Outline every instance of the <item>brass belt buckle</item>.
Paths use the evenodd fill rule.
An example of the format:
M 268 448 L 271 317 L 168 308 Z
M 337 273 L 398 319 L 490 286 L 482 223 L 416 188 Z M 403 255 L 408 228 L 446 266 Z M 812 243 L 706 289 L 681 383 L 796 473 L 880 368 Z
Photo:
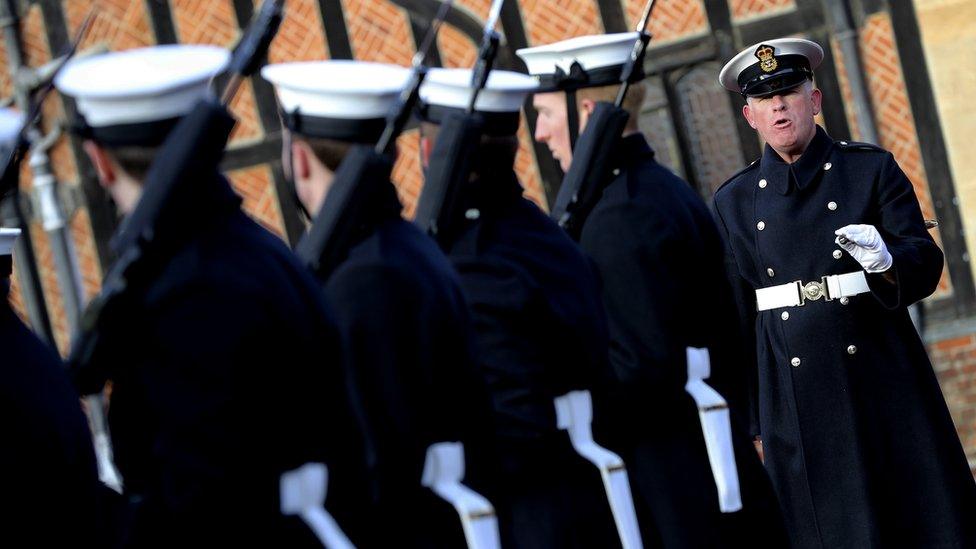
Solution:
M 804 284 L 800 281 L 796 281 L 800 298 L 800 306 L 803 306 L 807 300 L 814 301 L 824 298 L 826 302 L 832 300 L 829 294 L 826 276 L 823 276 L 820 282 L 812 281 Z

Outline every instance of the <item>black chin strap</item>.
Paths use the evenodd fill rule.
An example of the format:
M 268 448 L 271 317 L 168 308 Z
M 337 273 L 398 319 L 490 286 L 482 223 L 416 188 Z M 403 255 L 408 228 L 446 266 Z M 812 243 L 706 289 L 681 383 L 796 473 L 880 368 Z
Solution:
M 575 89 L 566 89 L 566 99 L 567 119 L 571 149 L 575 150 L 577 140 L 578 140 L 580 127 L 579 122 L 579 115 Z

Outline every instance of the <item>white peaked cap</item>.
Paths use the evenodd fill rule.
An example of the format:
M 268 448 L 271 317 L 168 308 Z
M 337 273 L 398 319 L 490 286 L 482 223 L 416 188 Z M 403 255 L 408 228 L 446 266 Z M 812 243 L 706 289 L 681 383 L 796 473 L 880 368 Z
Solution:
M 476 101 L 475 110 L 482 112 L 499 113 L 519 113 L 528 95 L 538 89 L 538 84 L 535 78 L 516 72 L 500 70 L 492 70 L 489 75 L 486 85 L 480 92 Z M 420 89 L 420 98 L 425 104 L 462 109 L 467 109 L 472 94 L 471 81 L 472 69 L 430 69 Z
M 25 116 L 19 112 L 9 108 L 0 108 L 0 146 L 9 146 L 16 138 L 25 120 Z
M 75 98 L 78 110 L 88 126 L 95 128 L 109 126 L 159 121 L 180 117 L 190 111 L 195 104 L 209 92 L 209 80 L 226 68 L 231 54 L 224 48 L 201 45 L 162 45 L 117 52 L 75 60 L 68 63 L 55 80 L 56 87 L 64 94 Z
M 282 63 L 265 66 L 261 71 L 262 76 L 274 85 L 281 109 L 288 114 L 298 111 L 304 116 L 338 119 L 366 119 L 385 118 L 409 80 L 411 71 L 407 68 L 394 65 L 350 60 L 330 60 L 324 61 Z
M 815 70 L 821 63 L 824 57 L 824 52 L 820 45 L 809 40 L 798 38 L 780 38 L 754 44 L 743 50 L 730 60 L 722 69 L 719 76 L 719 81 L 727 90 L 752 95 L 751 90 L 759 84 L 767 85 L 759 88 L 764 91 L 790 88 L 803 80 L 799 78 L 790 76 L 790 71 L 796 73 Z M 763 64 L 761 58 L 766 47 L 770 50 L 768 55 L 769 59 Z
M 0 256 L 7 256 L 11 255 L 15 242 L 21 233 L 21 229 L 17 228 L 0 228 Z
M 542 46 L 519 49 L 516 53 L 526 64 L 528 72 L 535 76 L 545 76 L 560 73 L 570 74 L 574 62 L 586 71 L 610 67 L 620 67 L 627 63 L 639 34 L 635 32 L 582 36 Z M 603 85 L 611 82 L 601 80 L 591 85 Z

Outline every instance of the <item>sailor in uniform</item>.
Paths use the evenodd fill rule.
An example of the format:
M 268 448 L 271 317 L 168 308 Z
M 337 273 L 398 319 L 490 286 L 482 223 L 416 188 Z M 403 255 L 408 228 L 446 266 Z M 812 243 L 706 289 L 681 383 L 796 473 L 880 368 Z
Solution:
M 342 524 L 355 544 L 365 547 L 463 547 L 462 524 L 456 512 L 421 480 L 440 444 L 461 442 L 467 459 L 461 464 L 465 484 L 492 485 L 485 477 L 492 462 L 488 441 L 490 414 L 488 398 L 473 361 L 469 318 L 458 276 L 434 242 L 401 216 L 402 206 L 389 178 L 370 175 L 353 183 L 357 189 L 333 189 L 336 173 L 354 145 L 374 145 L 384 131 L 387 116 L 410 77 L 410 69 L 386 64 L 339 60 L 268 65 L 261 72 L 276 88 L 285 135 L 283 155 L 299 199 L 311 217 L 332 216 L 342 228 L 335 230 L 339 258 L 331 269 L 317 273 L 322 288 L 337 314 L 353 389 L 364 410 L 364 430 L 368 440 L 366 506 L 361 513 Z M 351 192 L 348 204 L 335 205 L 340 193 Z
M 590 209 L 576 212 L 569 232 L 593 261 L 602 283 L 602 299 L 609 321 L 611 384 L 595 409 L 596 434 L 624 458 L 630 473 L 644 544 L 668 547 L 701 547 L 784 546 L 785 534 L 771 485 L 745 432 L 743 361 L 738 335 L 727 327 L 734 325 L 735 311 L 722 270 L 723 244 L 708 209 L 690 186 L 659 163 L 637 124 L 643 98 L 643 71 L 637 66 L 622 108 L 630 115 L 622 134 L 595 137 L 619 140 Z M 620 87 L 623 68 L 638 37 L 636 32 L 574 38 L 517 52 L 544 88 L 532 98 L 538 116 L 534 138 L 546 144 L 566 172 L 574 166 L 576 136 L 587 131 L 587 121 L 599 102 L 613 102 Z
M 198 136 L 171 134 L 184 116 L 210 94 L 209 81 L 226 67 L 230 55 L 224 49 L 206 46 L 173 45 L 131 50 L 71 61 L 56 78 L 57 89 L 77 102 L 76 130 L 101 182 L 123 216 L 120 235 L 135 212 L 155 207 L 158 215 L 148 230 L 153 239 L 120 295 L 103 308 L 89 354 L 80 358 L 72 373 L 79 393 L 97 393 L 111 381 L 109 419 L 116 463 L 121 474 L 128 508 L 121 533 L 124 546 L 235 545 L 317 545 L 314 535 L 297 517 L 284 516 L 280 501 L 280 476 L 307 463 L 325 463 L 335 474 L 354 433 L 342 372 L 337 329 L 314 280 L 279 238 L 260 227 L 240 209 L 241 200 L 215 168 L 180 184 L 177 196 L 155 196 L 143 181 L 152 163 L 169 161 L 155 155 L 164 141 L 172 137 L 194 147 Z M 142 203 L 143 196 L 161 200 L 159 204 Z M 123 258 L 130 248 L 114 248 Z
M 620 543 L 597 469 L 578 455 L 565 431 L 559 429 L 554 399 L 575 390 L 592 390 L 606 373 L 606 329 L 596 278 L 589 262 L 560 228 L 534 204 L 525 198 L 514 169 L 522 104 L 537 85 L 530 76 L 494 69 L 477 97 L 473 114 L 481 123 L 481 134 L 470 154 L 469 173 L 459 179 L 452 204 L 446 205 L 436 237 L 460 276 L 475 328 L 478 361 L 492 397 L 495 422 L 495 439 L 501 463 L 498 504 L 504 545 L 530 548 L 615 547 Z M 471 97 L 472 70 L 460 69 L 432 69 L 420 90 L 421 149 L 425 166 L 432 171 L 447 131 L 439 133 L 448 117 L 464 115 Z M 423 190 L 417 212 L 425 210 L 428 188 Z
M 754 435 L 761 438 L 767 467 L 782 504 L 793 547 L 976 547 L 976 486 L 926 353 L 906 308 L 935 291 L 943 269 L 943 254 L 926 229 L 914 188 L 890 152 L 870 144 L 833 139 L 814 119 L 821 109 L 821 91 L 813 84 L 813 72 L 824 57 L 820 45 L 804 39 L 784 38 L 749 46 L 726 64 L 718 78 L 724 87 L 745 97 L 742 113 L 766 144 L 761 158 L 730 179 L 715 195 L 715 215 L 726 242 L 728 269 L 743 329 L 755 342 L 753 361 Z

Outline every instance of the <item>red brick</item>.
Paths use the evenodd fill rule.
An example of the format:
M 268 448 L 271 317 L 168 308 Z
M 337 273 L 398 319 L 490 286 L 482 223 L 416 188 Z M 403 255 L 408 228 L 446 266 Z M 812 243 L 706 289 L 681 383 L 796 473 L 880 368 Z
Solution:
M 271 173 L 267 164 L 263 164 L 244 169 L 228 172 L 227 175 L 235 191 L 242 197 L 244 210 L 253 218 L 266 228 L 284 239 L 284 225 Z
M 703 4 L 700 0 L 658 0 L 656 4 L 648 25 L 648 30 L 652 35 L 652 44 L 671 41 L 691 35 L 701 34 L 707 32 L 708 25 Z M 646 5 L 646 0 L 625 0 L 628 29 L 635 29 Z
M 971 334 L 969 335 L 961 336 L 949 339 L 939 341 L 933 344 L 932 347 L 937 350 L 951 350 L 961 348 L 971 348 L 976 342 L 976 337 Z
M 734 20 L 738 21 L 776 14 L 796 7 L 794 0 L 732 0 L 729 2 L 732 15 Z

